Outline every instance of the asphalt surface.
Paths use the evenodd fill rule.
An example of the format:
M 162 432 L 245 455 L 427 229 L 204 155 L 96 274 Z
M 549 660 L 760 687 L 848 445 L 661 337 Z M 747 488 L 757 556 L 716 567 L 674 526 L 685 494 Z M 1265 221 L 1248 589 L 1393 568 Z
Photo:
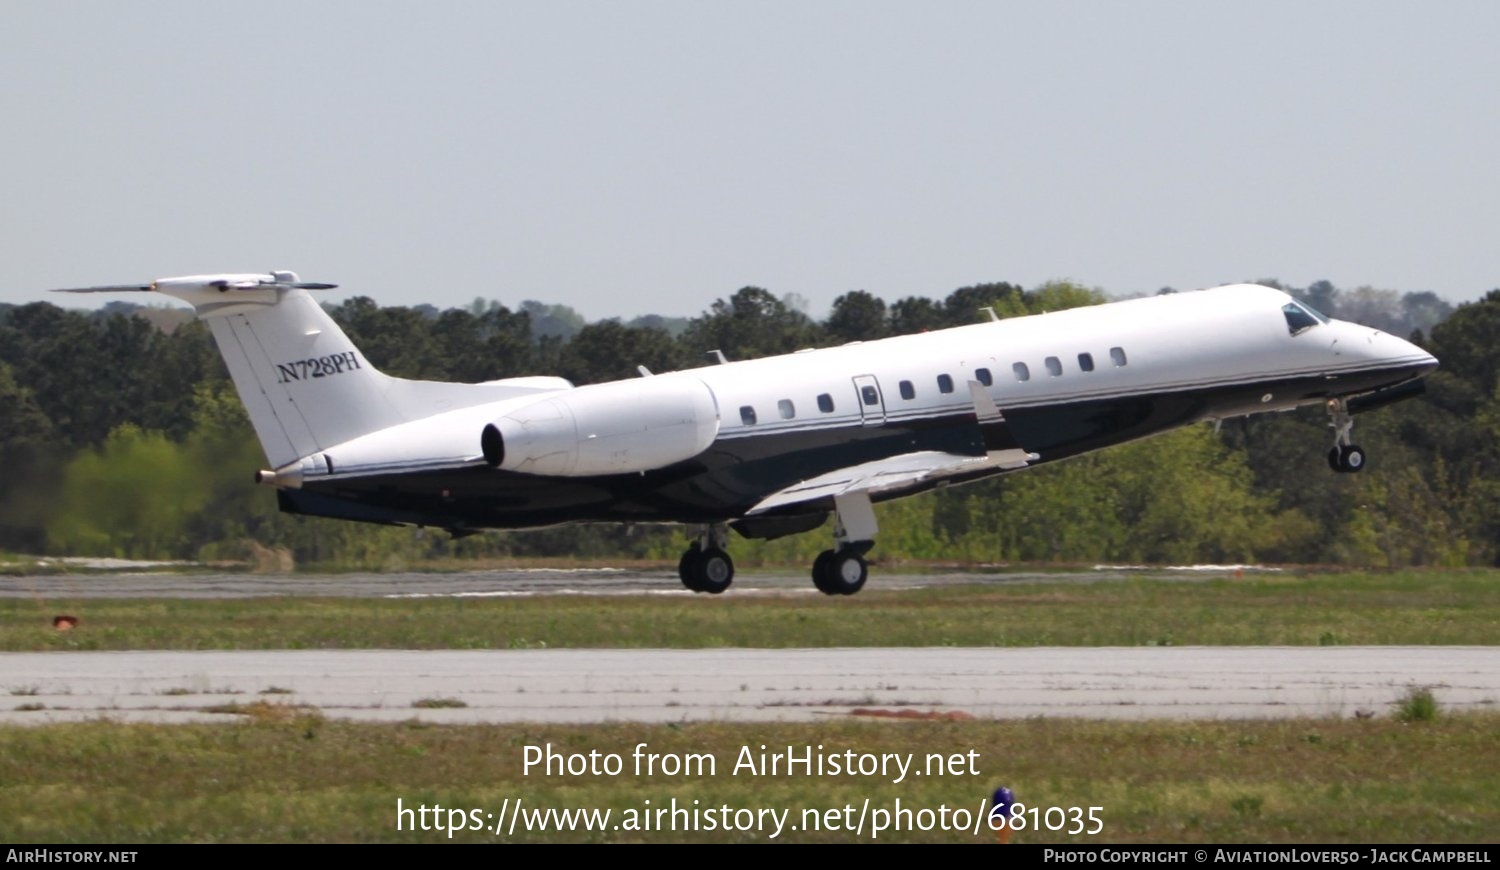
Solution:
M 234 721 L 233 706 L 260 702 L 311 706 L 330 717 L 367 721 L 542 722 L 826 721 L 829 717 L 898 716 L 1046 717 L 1216 719 L 1384 715 L 1413 687 L 1430 687 L 1443 709 L 1496 709 L 1500 701 L 1500 647 L 1175 647 L 1167 648 L 977 648 L 737 650 L 251 651 L 0 653 L 0 723 L 37 723 L 104 718 L 122 721 Z
M 582 569 L 537 568 L 439 573 L 422 572 L 314 574 L 190 573 L 159 571 L 60 574 L 31 576 L 0 576 L 0 598 L 72 599 L 77 598 L 235 598 L 274 596 L 392 597 L 493 597 L 570 594 L 583 595 L 688 594 L 673 571 L 606 568 Z M 1058 571 L 872 571 L 867 589 L 905 589 L 958 584 L 1093 583 L 1132 577 L 1193 581 L 1267 569 L 1214 566 L 1139 569 L 1126 566 L 1099 566 L 1094 568 Z M 741 572 L 726 595 L 805 593 L 818 596 L 807 571 Z

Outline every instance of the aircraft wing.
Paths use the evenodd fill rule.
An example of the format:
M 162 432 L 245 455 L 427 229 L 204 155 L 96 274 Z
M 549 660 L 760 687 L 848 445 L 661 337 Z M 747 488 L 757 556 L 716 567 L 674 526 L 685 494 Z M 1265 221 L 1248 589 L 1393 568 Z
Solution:
M 1013 469 L 1025 467 L 1039 456 L 1019 449 L 990 451 L 986 455 L 974 456 L 935 451 L 920 451 L 874 461 L 834 471 L 805 480 L 777 492 L 757 503 L 747 514 L 756 515 L 787 505 L 858 493 L 873 494 L 905 487 L 924 480 L 949 476 L 990 467 Z

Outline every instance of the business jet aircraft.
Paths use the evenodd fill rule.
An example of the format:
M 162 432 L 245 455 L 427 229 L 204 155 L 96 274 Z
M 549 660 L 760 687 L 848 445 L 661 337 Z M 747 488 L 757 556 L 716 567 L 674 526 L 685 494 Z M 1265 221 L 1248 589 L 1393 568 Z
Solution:
M 440 527 L 455 534 L 586 521 L 675 522 L 703 529 L 679 563 L 681 582 L 693 591 L 719 593 L 730 587 L 735 567 L 726 551 L 729 527 L 750 538 L 770 538 L 811 530 L 835 514 L 834 546 L 819 555 L 811 571 L 816 588 L 828 594 L 853 595 L 863 587 L 878 526 L 871 503 L 1016 470 L 1203 421 L 1322 403 L 1335 431 L 1328 459 L 1335 472 L 1357 472 L 1366 455 L 1352 440 L 1352 414 L 1417 394 L 1437 359 L 1402 339 L 1326 317 L 1273 288 L 1243 284 L 1101 305 L 681 371 L 580 387 L 558 377 L 518 377 L 470 385 L 398 379 L 376 371 L 308 292 L 335 286 L 301 282 L 294 272 L 195 276 L 66 292 L 153 291 L 187 301 L 210 326 L 270 464 L 255 479 L 276 488 L 282 511 L 370 522 Z

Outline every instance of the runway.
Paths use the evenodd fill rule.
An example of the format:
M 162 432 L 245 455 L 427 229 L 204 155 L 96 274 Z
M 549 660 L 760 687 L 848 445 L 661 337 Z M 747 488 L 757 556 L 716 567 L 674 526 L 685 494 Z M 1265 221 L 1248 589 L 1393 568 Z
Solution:
M 1002 719 L 1038 717 L 1217 719 L 1384 715 L 1413 687 L 1430 687 L 1443 710 L 1500 709 L 1500 647 L 1146 647 L 1138 648 L 934 648 L 634 650 L 50 652 L 0 654 L 0 722 L 33 724 L 103 718 L 120 721 L 236 721 L 235 706 L 262 703 L 311 707 L 327 717 L 365 721 L 419 720 L 448 723 L 561 722 L 816 721 L 849 716 L 947 716 Z
M 519 568 L 444 572 L 318 573 L 259 574 L 242 572 L 121 570 L 37 575 L 0 575 L 0 598 L 63 600 L 106 598 L 162 598 L 213 599 L 300 596 L 413 598 L 434 597 L 520 597 L 542 595 L 617 596 L 622 595 L 693 595 L 683 588 L 673 569 L 603 568 Z M 1075 584 L 1115 581 L 1128 578 L 1190 582 L 1229 577 L 1241 573 L 1274 573 L 1278 570 L 1251 566 L 1184 566 L 1176 568 L 1101 565 L 1086 569 L 1050 570 L 961 570 L 883 571 L 872 577 L 868 589 L 896 590 L 955 585 Z M 806 571 L 749 571 L 739 573 L 727 595 L 794 595 L 819 596 Z M 124 560 L 73 560 L 87 564 L 113 565 Z

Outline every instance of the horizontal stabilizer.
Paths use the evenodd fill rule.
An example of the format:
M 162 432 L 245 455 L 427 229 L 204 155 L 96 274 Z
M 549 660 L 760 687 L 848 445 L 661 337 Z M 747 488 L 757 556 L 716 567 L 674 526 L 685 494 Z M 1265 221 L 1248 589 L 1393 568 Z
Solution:
M 111 285 L 77 288 L 60 288 L 51 290 L 50 292 L 67 293 L 107 293 L 130 292 L 154 292 L 154 284 L 131 284 L 129 285 Z
M 268 281 L 242 281 L 217 280 L 208 282 L 207 286 L 214 287 L 221 290 L 254 290 L 270 287 L 293 288 L 309 290 L 323 290 L 337 288 L 337 284 L 326 283 L 276 280 Z
M 162 279 L 145 284 L 124 284 L 74 288 L 59 288 L 50 292 L 81 293 L 159 292 L 169 289 L 187 289 L 195 287 L 216 289 L 220 292 L 277 289 L 325 290 L 337 288 L 337 284 L 301 281 L 296 273 L 287 271 L 274 271 L 263 274 L 209 275 Z

